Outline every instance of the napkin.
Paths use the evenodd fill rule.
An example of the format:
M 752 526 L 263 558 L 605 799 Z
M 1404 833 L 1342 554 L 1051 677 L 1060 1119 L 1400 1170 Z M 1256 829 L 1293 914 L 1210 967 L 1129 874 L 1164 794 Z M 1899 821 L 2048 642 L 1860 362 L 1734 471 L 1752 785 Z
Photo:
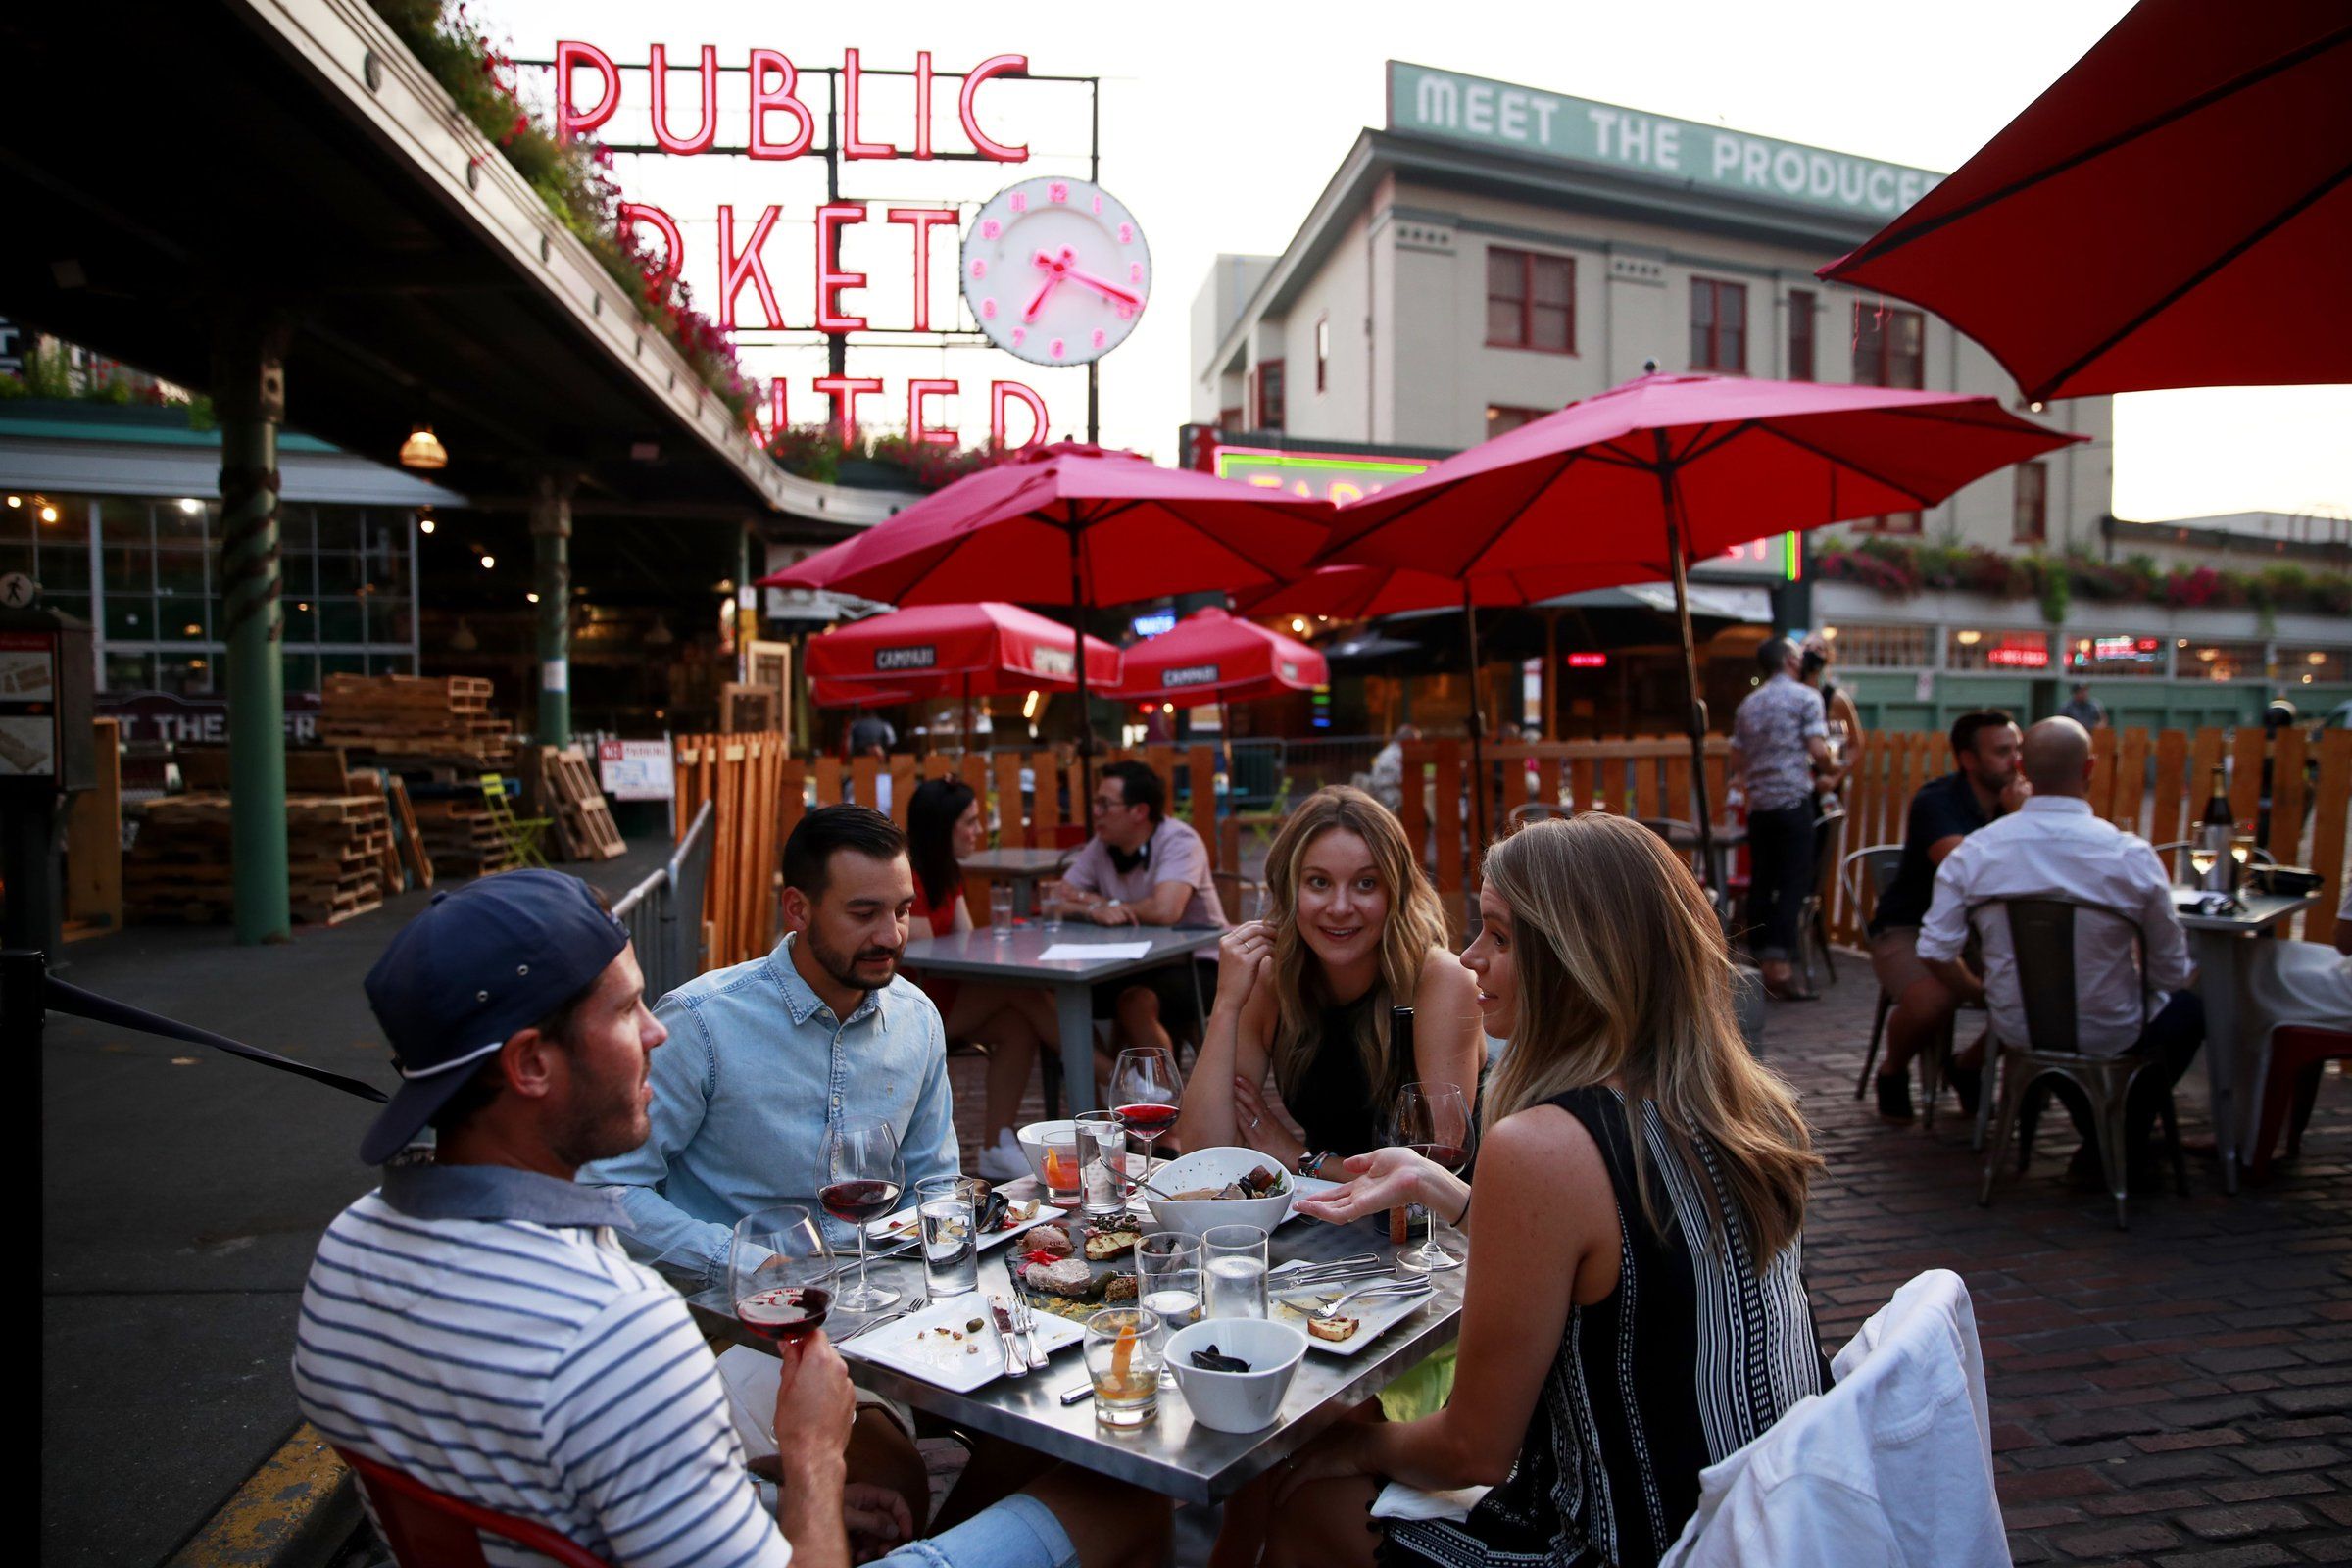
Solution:
M 1054 943 L 1037 956 L 1039 961 L 1078 961 L 1115 959 L 1123 960 L 1140 958 L 1149 955 L 1152 945 L 1149 940 L 1134 942 L 1091 943 Z
M 1426 1492 L 1399 1483 L 1386 1484 L 1369 1510 L 1369 1517 L 1375 1519 L 1419 1520 L 1442 1519 L 1462 1521 L 1491 1489 L 1485 1486 L 1474 1486 L 1444 1492 Z

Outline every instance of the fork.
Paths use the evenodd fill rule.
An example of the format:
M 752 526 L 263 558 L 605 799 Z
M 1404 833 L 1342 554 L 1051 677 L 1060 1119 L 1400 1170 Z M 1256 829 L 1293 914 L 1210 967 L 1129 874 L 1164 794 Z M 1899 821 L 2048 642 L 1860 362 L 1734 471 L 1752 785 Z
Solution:
M 858 1338 L 875 1328 L 921 1310 L 929 1304 L 924 1297 L 917 1295 L 894 1310 L 887 1311 L 869 1320 L 832 1342 L 838 1346 Z
M 1016 1291 L 1012 1299 L 1012 1314 L 1016 1332 L 1020 1335 L 1026 1357 L 1034 1369 L 1043 1370 L 1049 1365 L 1049 1358 L 1040 1350 L 1037 1339 L 1034 1312 L 1025 1296 Z
M 1427 1278 L 1407 1281 L 1395 1281 L 1362 1287 L 1345 1294 L 1317 1309 L 1310 1315 L 1318 1320 L 1327 1322 L 1342 1315 L 1341 1309 L 1350 1302 L 1367 1298 L 1408 1298 L 1429 1294 L 1434 1288 Z

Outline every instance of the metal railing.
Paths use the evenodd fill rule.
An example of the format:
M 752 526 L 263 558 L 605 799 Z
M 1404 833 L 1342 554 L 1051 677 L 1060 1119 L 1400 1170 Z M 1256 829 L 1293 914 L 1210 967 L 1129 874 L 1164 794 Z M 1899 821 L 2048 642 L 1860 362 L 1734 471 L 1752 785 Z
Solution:
M 712 847 L 713 805 L 708 801 L 700 808 L 669 860 L 626 893 L 613 906 L 613 914 L 627 925 L 645 980 L 644 989 L 648 999 L 660 998 L 702 972 L 703 905 Z

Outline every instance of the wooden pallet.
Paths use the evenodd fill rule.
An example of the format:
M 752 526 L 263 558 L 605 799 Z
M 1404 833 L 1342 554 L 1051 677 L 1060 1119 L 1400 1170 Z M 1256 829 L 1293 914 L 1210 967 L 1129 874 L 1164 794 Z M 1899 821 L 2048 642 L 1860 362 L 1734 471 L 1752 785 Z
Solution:
M 539 758 L 547 808 L 557 829 L 559 844 L 565 859 L 611 859 L 626 854 L 626 845 L 614 823 L 593 770 L 580 747 L 540 747 Z
M 479 677 L 367 676 L 339 674 L 327 676 L 318 729 L 320 740 L 365 752 L 383 765 L 406 767 L 457 761 L 480 768 L 504 768 L 513 760 L 512 724 L 489 708 L 491 682 Z
M 138 837 L 122 865 L 126 913 L 141 921 L 226 921 L 233 915 L 234 888 L 231 798 L 222 792 L 201 792 L 162 798 L 147 803 Z M 382 795 L 342 793 L 351 780 L 339 776 L 333 793 L 288 796 L 285 810 L 289 907 L 296 920 L 331 925 L 380 906 L 384 892 L 383 859 L 390 843 L 390 817 Z

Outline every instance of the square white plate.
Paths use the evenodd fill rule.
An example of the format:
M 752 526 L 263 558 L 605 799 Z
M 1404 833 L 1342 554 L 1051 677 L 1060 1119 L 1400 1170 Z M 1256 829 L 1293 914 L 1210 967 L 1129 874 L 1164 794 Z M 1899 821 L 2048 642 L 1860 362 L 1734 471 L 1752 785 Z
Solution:
M 869 1244 L 876 1249 L 885 1249 L 914 1241 L 916 1236 L 916 1209 L 909 1207 L 885 1218 L 871 1222 L 868 1227 Z M 1042 1202 L 1036 1216 L 1009 1228 L 992 1232 L 981 1240 L 978 1250 L 984 1252 L 1040 1224 L 1063 1217 L 1067 1211 Z
M 838 1346 L 843 1354 L 881 1364 L 956 1393 L 970 1393 L 1004 1375 L 1003 1342 L 994 1324 L 992 1294 L 984 1290 L 955 1296 Z M 1035 1312 L 1035 1335 L 1040 1352 L 1048 1354 L 1084 1340 L 1083 1325 L 1045 1312 Z M 983 1329 L 975 1334 L 965 1326 L 973 1319 L 983 1320 Z M 951 1332 L 945 1336 L 934 1332 L 943 1327 Z
M 1337 1356 L 1355 1356 L 1391 1327 L 1427 1304 L 1433 1298 L 1427 1295 L 1402 1298 L 1374 1298 L 1350 1303 L 1347 1311 L 1360 1320 L 1357 1332 L 1346 1341 L 1332 1342 L 1308 1335 L 1309 1348 Z M 1308 1266 L 1302 1260 L 1275 1266 L 1267 1276 L 1270 1317 L 1305 1329 L 1305 1319 L 1320 1303 L 1316 1297 L 1303 1295 L 1284 1300 L 1271 1295 L 1283 1288 L 1282 1277 L 1287 1270 Z M 1366 1279 L 1327 1287 L 1318 1295 L 1331 1296 L 1374 1282 Z

